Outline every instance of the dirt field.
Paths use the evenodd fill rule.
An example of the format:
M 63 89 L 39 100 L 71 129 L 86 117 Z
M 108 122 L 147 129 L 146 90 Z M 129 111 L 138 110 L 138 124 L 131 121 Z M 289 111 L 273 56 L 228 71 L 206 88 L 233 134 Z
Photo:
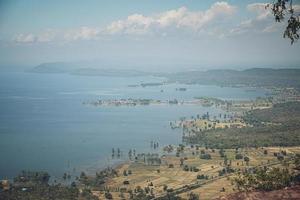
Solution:
M 156 197 L 166 194 L 168 192 L 164 188 L 166 185 L 168 189 L 177 190 L 193 184 L 197 184 L 202 185 L 195 189 L 184 192 L 180 192 L 179 196 L 186 198 L 189 193 L 192 192 L 200 195 L 200 199 L 215 199 L 235 192 L 234 187 L 231 183 L 231 178 L 234 174 L 231 175 L 219 176 L 219 170 L 224 169 L 224 158 L 221 157 L 218 150 L 199 148 L 197 151 L 196 148 L 186 147 L 177 158 L 174 154 L 167 154 L 161 157 L 162 163 L 156 166 L 147 165 L 142 162 L 133 162 L 125 164 L 117 169 L 119 176 L 111 179 L 106 183 L 106 186 L 112 194 L 114 199 L 128 199 L 129 197 L 128 191 L 134 191 L 138 186 L 144 189 L 144 188 L 148 187 L 152 190 Z M 238 153 L 250 158 L 248 165 L 241 159 L 239 160 L 235 159 L 236 149 L 226 149 L 225 154 L 233 169 L 238 169 L 242 170 L 248 167 L 253 167 L 266 165 L 270 165 L 273 163 L 278 163 L 278 159 L 273 154 L 282 151 L 286 151 L 287 155 L 294 153 L 300 153 L 300 147 L 283 148 L 275 147 L 269 147 L 267 148 L 257 148 L 239 149 Z M 201 151 L 212 155 L 210 160 L 200 159 Z M 185 165 L 199 169 L 197 172 L 183 169 Z M 102 199 L 104 199 L 104 193 L 93 191 Z M 132 174 L 127 176 L 122 175 L 124 171 L 132 171 Z M 204 179 L 197 179 L 197 175 L 204 175 L 208 177 Z M 124 198 L 120 198 L 121 191 L 123 191 Z M 182 166 L 180 159 L 184 160 Z M 267 149 L 267 154 L 263 153 Z M 273 166 L 280 165 L 280 163 Z

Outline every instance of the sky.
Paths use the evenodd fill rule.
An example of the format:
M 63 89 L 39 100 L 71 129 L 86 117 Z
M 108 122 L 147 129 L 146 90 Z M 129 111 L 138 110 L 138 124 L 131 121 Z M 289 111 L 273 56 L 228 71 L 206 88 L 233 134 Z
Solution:
M 49 62 L 87 62 L 94 63 L 98 66 L 107 66 L 130 67 L 143 69 L 154 68 L 159 69 L 186 68 L 190 69 L 270 67 L 281 68 L 300 67 L 300 41 L 291 46 L 289 40 L 282 37 L 286 22 L 276 23 L 272 14 L 265 6 L 269 1 L 247 0 L 232 0 L 224 1 L 202 0 L 88 0 L 84 1 L 74 0 L 0 0 L 0 66 L 33 66 Z M 300 12 L 300 1 L 295 1 L 294 9 Z

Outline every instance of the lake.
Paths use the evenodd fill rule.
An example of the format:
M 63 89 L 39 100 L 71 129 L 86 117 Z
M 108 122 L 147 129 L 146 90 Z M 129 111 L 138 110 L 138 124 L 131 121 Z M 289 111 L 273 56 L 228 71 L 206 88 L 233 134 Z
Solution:
M 227 99 L 251 99 L 265 95 L 265 91 L 261 89 L 248 91 L 244 89 L 213 86 L 173 84 L 151 87 L 128 87 L 128 85 L 164 81 L 163 78 L 149 76 L 145 77 L 117 77 L 79 76 L 64 74 L 44 74 L 20 72 L 1 72 L 0 78 L 0 179 L 13 177 L 22 170 L 45 170 L 58 179 L 65 172 L 76 174 L 83 170 L 91 171 L 114 164 L 116 161 L 111 159 L 112 148 L 120 148 L 125 158 L 129 149 L 136 149 L 138 153 L 151 151 L 150 141 L 158 141 L 161 146 L 168 144 L 181 144 L 181 130 L 171 130 L 168 123 L 183 117 L 189 117 L 208 112 L 215 116 L 222 111 L 216 109 L 194 105 L 156 105 L 129 107 L 96 107 L 83 105 L 83 101 L 91 101 L 99 99 L 138 98 L 148 98 L 164 100 L 173 99 L 190 100 L 194 97 L 205 96 Z M 187 91 L 175 91 L 181 87 L 186 87 Z

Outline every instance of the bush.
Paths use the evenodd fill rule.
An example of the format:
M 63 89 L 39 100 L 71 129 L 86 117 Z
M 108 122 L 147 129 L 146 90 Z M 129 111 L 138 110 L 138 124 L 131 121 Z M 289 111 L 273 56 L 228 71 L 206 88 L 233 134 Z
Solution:
M 185 171 L 189 171 L 189 166 L 187 165 L 185 165 L 183 169 Z
M 167 191 L 168 187 L 167 185 L 164 185 L 163 188 L 164 191 Z
M 250 160 L 250 158 L 246 156 L 245 158 L 244 156 L 244 161 L 247 162 L 251 161 Z
M 188 200 L 199 200 L 199 195 L 192 192 L 187 196 L 189 196 Z
M 105 193 L 105 198 L 108 199 L 113 199 L 112 194 L 108 192 Z
M 197 175 L 197 179 L 205 179 L 206 178 L 205 175 L 201 174 L 202 175 Z
M 284 156 L 280 154 L 278 154 L 277 157 L 278 160 L 280 161 L 284 160 Z
M 193 171 L 195 172 L 199 172 L 200 171 L 197 167 L 193 167 Z
M 236 154 L 235 159 L 243 159 L 243 155 L 239 154 Z
M 204 159 L 208 160 L 211 159 L 211 155 L 209 154 L 202 154 L 201 156 L 200 154 L 200 159 Z

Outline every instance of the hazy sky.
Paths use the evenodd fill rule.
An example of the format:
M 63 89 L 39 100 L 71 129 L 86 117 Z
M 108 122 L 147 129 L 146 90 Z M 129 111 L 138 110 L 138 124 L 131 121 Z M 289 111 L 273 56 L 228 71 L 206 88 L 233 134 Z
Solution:
M 141 67 L 150 66 L 188 66 L 192 68 L 202 67 L 206 68 L 221 67 L 239 68 L 254 67 L 300 67 L 300 41 L 291 46 L 289 40 L 281 38 L 286 23 L 275 23 L 272 14 L 264 8 L 267 1 L 238 0 L 224 1 L 202 0 L 89 0 L 82 1 L 76 0 L 51 0 L 47 1 L 33 0 L 0 0 L 0 65 L 37 65 L 44 62 L 66 61 L 70 62 L 85 61 L 94 62 L 100 65 L 137 66 Z M 295 9 L 300 12 L 300 5 L 296 5 Z M 300 4 L 297 0 L 295 4 Z

